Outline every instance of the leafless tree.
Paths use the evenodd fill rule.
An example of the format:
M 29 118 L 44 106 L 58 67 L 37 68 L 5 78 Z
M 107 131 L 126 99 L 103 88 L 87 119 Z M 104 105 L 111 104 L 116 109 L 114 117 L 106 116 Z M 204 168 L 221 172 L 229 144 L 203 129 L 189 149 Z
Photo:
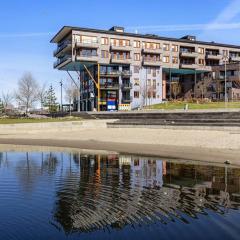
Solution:
M 16 92 L 16 100 L 20 102 L 24 106 L 27 114 L 28 109 L 33 106 L 33 105 L 38 99 L 38 89 L 39 89 L 37 81 L 35 80 L 30 72 L 26 72 L 18 82 L 18 88 Z
M 3 107 L 4 109 L 8 108 L 12 106 L 12 102 L 14 98 L 13 94 L 9 93 L 11 92 L 5 92 L 7 93 L 2 92 L 2 101 Z
M 46 98 L 47 93 L 46 90 L 46 83 L 44 83 L 40 86 L 39 87 L 39 88 L 37 92 L 37 99 L 40 103 L 41 107 L 41 111 L 43 109 L 43 105 Z
M 174 97 L 175 101 L 178 95 L 179 93 L 180 95 L 181 90 L 181 86 L 179 82 L 172 82 L 171 85 L 171 89 L 173 96 L 174 94 Z
M 77 88 L 72 82 L 68 82 L 68 83 L 64 85 L 65 94 L 65 98 L 68 103 L 69 103 L 69 107 L 70 113 L 71 115 L 71 105 L 73 102 L 74 98 L 77 98 L 79 94 L 79 90 Z

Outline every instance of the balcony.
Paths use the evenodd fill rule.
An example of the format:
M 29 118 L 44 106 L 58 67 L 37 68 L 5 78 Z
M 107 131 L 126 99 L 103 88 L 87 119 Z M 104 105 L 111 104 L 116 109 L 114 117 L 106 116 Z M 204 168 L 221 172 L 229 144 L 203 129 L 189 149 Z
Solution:
M 123 70 L 121 74 L 122 76 L 122 78 L 128 78 L 132 76 L 132 71 L 128 70 Z
M 100 89 L 109 90 L 118 90 L 119 88 L 119 84 L 117 83 L 107 83 L 103 84 L 100 84 Z
M 121 72 L 117 70 L 114 70 L 110 71 L 100 71 L 100 75 L 107 77 L 119 77 L 121 74 Z
M 58 53 L 60 53 L 67 50 L 71 49 L 72 43 L 70 40 L 67 40 L 63 42 L 59 45 L 58 45 L 57 49 L 53 52 L 53 56 L 56 57 L 60 54 Z
M 145 58 L 144 59 L 142 64 L 146 66 L 160 66 L 161 65 L 161 61 L 159 60 L 157 60 Z
M 212 71 L 212 67 L 210 66 L 199 65 L 197 68 L 199 70 L 204 71 L 208 71 L 206 72 L 210 71 L 208 72 Z
M 72 60 L 71 56 L 66 56 L 62 58 L 58 58 L 56 62 L 55 62 L 53 66 L 55 67 L 53 68 L 60 68 L 65 65 L 71 62 Z
M 226 78 L 230 81 L 239 81 L 240 79 L 240 75 L 231 75 L 233 76 L 229 76 Z
M 116 58 L 112 57 L 111 58 L 111 63 L 122 64 L 131 64 L 131 58 L 125 58 L 117 57 L 119 58 L 115 57 Z
M 121 86 L 122 90 L 128 90 L 132 89 L 132 83 L 123 83 Z
M 148 53 L 152 54 L 156 54 L 160 55 L 162 53 L 162 49 L 156 49 L 144 48 L 143 47 L 142 52 L 147 54 Z
M 131 46 L 125 46 L 115 45 L 111 45 L 111 47 L 110 47 L 112 51 L 124 51 L 129 52 L 133 49 L 132 48 Z
M 230 55 L 230 60 L 234 62 L 240 62 L 240 56 L 236 56 L 232 55 L 231 57 Z
M 77 55 L 76 57 L 76 61 L 85 62 L 95 62 L 93 63 L 98 62 L 98 55 L 85 55 L 81 54 L 83 55 Z
M 180 54 L 181 57 L 186 57 L 195 58 L 199 55 L 198 54 L 197 52 L 189 51 L 181 51 Z
M 97 49 L 99 46 L 98 41 L 89 41 L 85 40 L 83 41 L 75 41 L 75 47 L 78 48 L 84 48 Z
M 206 58 L 209 59 L 218 60 L 220 60 L 224 57 L 222 55 L 218 53 L 208 52 L 206 54 Z
M 189 69 L 194 69 L 198 68 L 198 65 L 193 63 L 194 64 L 184 63 L 180 63 L 180 68 Z
M 133 99 L 132 97 L 125 97 L 127 98 L 122 98 L 122 102 L 125 103 L 131 103 Z

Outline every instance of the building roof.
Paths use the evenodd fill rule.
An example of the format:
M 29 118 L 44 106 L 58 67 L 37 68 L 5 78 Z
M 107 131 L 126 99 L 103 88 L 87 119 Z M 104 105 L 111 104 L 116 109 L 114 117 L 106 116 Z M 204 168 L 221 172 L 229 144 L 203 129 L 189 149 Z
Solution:
M 52 43 L 56 43 L 60 41 L 73 30 L 79 31 L 83 31 L 96 33 L 111 34 L 123 36 L 133 37 L 144 38 L 167 41 L 172 41 L 184 43 L 188 43 L 204 45 L 208 45 L 220 47 L 235 48 L 236 48 L 240 50 L 240 45 L 225 44 L 221 43 L 202 41 L 193 41 L 186 38 L 176 38 L 164 37 L 153 34 L 139 34 L 135 33 L 119 32 L 111 30 L 104 30 L 88 28 L 77 27 L 69 26 L 63 26 L 59 31 L 51 40 L 50 42 Z

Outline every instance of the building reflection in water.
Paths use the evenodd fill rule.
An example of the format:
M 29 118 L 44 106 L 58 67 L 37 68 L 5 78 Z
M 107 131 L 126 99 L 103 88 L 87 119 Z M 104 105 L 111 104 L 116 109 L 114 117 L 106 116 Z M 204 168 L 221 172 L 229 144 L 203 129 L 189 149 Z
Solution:
M 230 209 L 238 209 L 240 202 L 240 169 L 223 166 L 213 166 L 189 164 L 178 162 L 157 160 L 152 158 L 117 155 L 87 155 L 73 154 L 71 161 L 71 167 L 58 178 L 57 184 L 56 202 L 54 210 L 54 220 L 67 232 L 87 232 L 111 227 L 114 228 L 121 228 L 127 225 L 139 225 L 151 223 L 158 221 L 165 223 L 179 219 L 184 222 L 188 223 L 188 217 L 194 218 L 198 218 L 200 214 L 206 214 L 210 211 L 223 214 Z
M 228 165 L 217 166 L 185 163 L 181 161 L 165 161 L 153 158 L 113 154 L 101 155 L 44 152 L 46 153 L 0 153 L 0 167 L 3 179 L 18 179 L 15 186 L 20 186 L 20 190 L 30 196 L 32 192 L 40 202 L 45 200 L 44 196 L 52 192 L 54 204 L 51 223 L 59 229 L 63 229 L 66 233 L 77 232 L 87 232 L 101 229 L 122 228 L 127 225 L 136 226 L 156 222 L 167 223 L 178 219 L 186 223 L 210 212 L 217 214 L 224 214 L 239 208 L 240 200 L 240 168 L 235 168 Z M 2 182 L 3 191 L 8 188 L 7 181 Z M 49 202 L 51 210 L 53 204 Z

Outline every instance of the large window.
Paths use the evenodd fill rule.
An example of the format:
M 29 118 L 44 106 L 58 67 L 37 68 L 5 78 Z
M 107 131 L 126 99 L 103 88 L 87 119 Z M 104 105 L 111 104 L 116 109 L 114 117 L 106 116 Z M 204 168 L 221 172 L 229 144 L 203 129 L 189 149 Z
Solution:
M 164 43 L 163 46 L 163 50 L 165 51 L 169 51 L 169 44 Z
M 109 52 L 106 50 L 102 50 L 101 53 L 101 57 L 104 58 L 108 58 L 109 56 Z
M 130 40 L 120 39 L 111 39 L 111 45 L 116 46 L 130 46 Z
M 109 39 L 106 37 L 102 37 L 101 40 L 101 44 L 104 45 L 108 45 L 109 43 Z
M 163 62 L 165 63 L 169 63 L 169 56 L 163 56 Z
M 92 43 L 97 43 L 97 37 L 93 36 L 76 35 L 75 36 L 75 40 L 76 42 L 87 43 L 85 44 Z
M 160 43 L 147 42 L 143 42 L 143 48 L 150 49 L 160 49 Z
M 140 41 L 136 41 L 136 39 L 133 43 L 134 48 L 140 48 Z
M 178 57 L 172 57 L 172 63 L 174 64 L 178 64 Z
M 204 59 L 200 59 L 198 60 L 199 64 L 200 65 L 204 65 Z
M 140 61 L 140 54 L 138 53 L 134 53 L 134 60 L 136 61 Z
M 134 98 L 139 98 L 139 91 L 134 91 Z
M 172 45 L 172 51 L 174 52 L 178 52 L 178 45 Z
M 204 48 L 200 47 L 198 49 L 198 53 L 203 54 L 204 54 Z

